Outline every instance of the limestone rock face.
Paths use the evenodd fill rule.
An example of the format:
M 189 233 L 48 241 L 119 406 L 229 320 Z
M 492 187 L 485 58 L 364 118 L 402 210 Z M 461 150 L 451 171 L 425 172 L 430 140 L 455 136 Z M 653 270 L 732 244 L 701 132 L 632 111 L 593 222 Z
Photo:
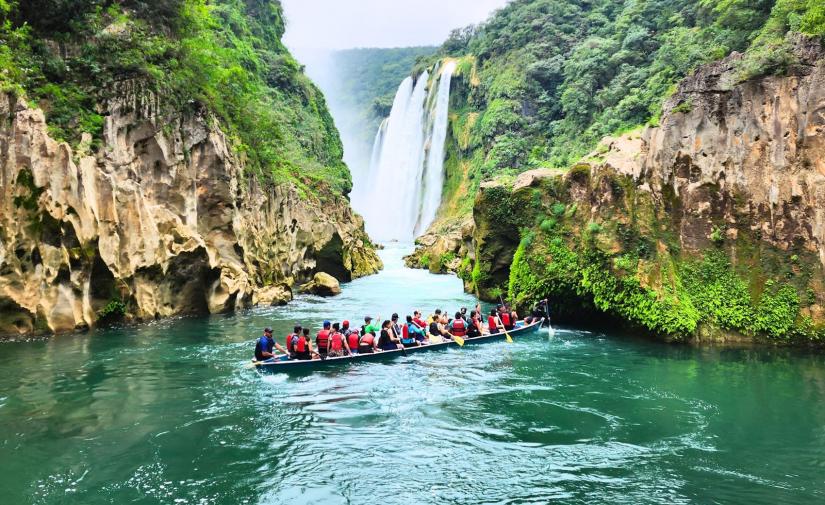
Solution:
M 66 331 L 95 325 L 101 308 L 114 299 L 126 301 L 127 317 L 142 320 L 187 313 L 212 313 L 228 311 L 254 303 L 279 303 L 291 299 L 291 287 L 323 269 L 344 281 L 376 272 L 382 266 L 363 229 L 363 221 L 341 196 L 322 202 L 303 196 L 290 183 L 263 188 L 254 177 L 244 175 L 242 162 L 235 158 L 224 135 L 207 114 L 168 111 L 156 96 L 135 83 L 120 83 L 116 99 L 105 105 L 104 145 L 92 154 L 74 151 L 66 144 L 50 139 L 43 113 L 5 94 L 0 97 L 0 335 Z
M 324 272 L 317 272 L 311 281 L 301 286 L 300 291 L 326 297 L 339 295 L 341 292 L 339 281 L 334 277 Z
M 658 192 L 670 187 L 682 204 L 678 210 L 679 233 L 683 247 L 697 249 L 707 246 L 715 216 L 722 216 L 729 229 L 742 228 L 760 232 L 762 241 L 781 250 L 789 250 L 796 244 L 818 255 L 825 264 L 825 93 L 825 52 L 818 44 L 802 39 L 797 50 L 800 63 L 789 76 L 770 76 L 730 86 L 738 54 L 704 67 L 682 82 L 676 94 L 666 103 L 661 127 L 646 130 L 641 140 L 639 160 L 630 168 L 636 177 Z
M 423 235 L 416 240 L 416 248 L 414 252 L 404 258 L 406 265 L 411 268 L 420 268 L 427 269 L 432 273 L 460 273 L 463 258 L 472 254 L 472 247 L 471 243 L 473 227 L 473 221 L 469 219 L 460 222 L 447 222 L 440 226 L 438 222 Z
M 825 51 L 816 40 L 798 39 L 797 63 L 786 76 L 766 76 L 738 83 L 736 65 L 742 56 L 735 53 L 723 60 L 702 67 L 681 82 L 675 94 L 665 103 L 660 125 L 603 141 L 601 147 L 561 176 L 545 170 L 523 173 L 512 187 L 502 188 L 500 184 L 483 184 L 474 209 L 475 229 L 473 243 L 481 274 L 474 289 L 484 297 L 493 288 L 506 288 L 510 265 L 519 240 L 512 227 L 535 227 L 537 218 L 553 217 L 548 208 L 541 208 L 542 215 L 531 215 L 529 198 L 534 191 L 545 199 L 554 191 L 574 213 L 582 228 L 575 231 L 581 235 L 588 224 L 638 226 L 644 237 L 667 237 L 653 245 L 681 257 L 698 256 L 710 248 L 723 247 L 733 263 L 752 264 L 753 279 L 769 279 L 788 269 L 810 286 L 814 295 L 800 311 L 817 323 L 825 321 L 825 277 L 822 272 L 825 265 Z M 504 190 L 514 216 L 508 229 L 497 226 L 502 217 L 497 201 Z M 612 255 L 621 246 L 609 233 L 598 234 L 599 248 Z M 640 279 L 643 285 L 658 289 L 657 269 L 649 277 Z

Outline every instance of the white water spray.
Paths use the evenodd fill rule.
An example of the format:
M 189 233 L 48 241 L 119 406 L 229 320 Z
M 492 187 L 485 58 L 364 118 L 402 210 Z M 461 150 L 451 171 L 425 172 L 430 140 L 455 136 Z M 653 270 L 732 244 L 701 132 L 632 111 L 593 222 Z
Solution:
M 424 232 L 434 219 L 441 200 L 443 181 L 444 144 L 448 125 L 449 98 L 452 75 L 456 67 L 454 61 L 435 71 L 439 77 L 430 82 L 426 71 L 415 80 L 408 78 L 401 83 L 395 97 L 389 118 L 382 123 L 375 140 L 368 175 L 360 188 L 356 188 L 355 194 L 362 200 L 361 211 L 364 216 L 369 234 L 378 241 L 410 241 L 417 235 Z M 369 202 L 365 208 L 362 202 Z

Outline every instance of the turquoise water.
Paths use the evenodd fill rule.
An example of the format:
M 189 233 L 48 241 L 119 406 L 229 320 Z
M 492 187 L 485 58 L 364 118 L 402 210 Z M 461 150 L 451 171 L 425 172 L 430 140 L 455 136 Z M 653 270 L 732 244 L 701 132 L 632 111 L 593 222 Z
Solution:
M 262 325 L 272 325 L 282 340 L 294 322 L 317 323 L 326 317 L 355 319 L 415 306 L 429 311 L 474 304 L 457 279 L 404 269 L 400 266 L 401 248 L 382 251 L 388 267 L 382 274 L 346 285 L 342 296 L 327 300 L 307 296 L 286 307 L 259 309 L 235 315 L 169 320 L 144 326 L 0 345 L 0 503 L 50 504 L 166 503 L 175 504 L 374 503 L 756 503 L 825 503 L 825 358 L 793 351 L 694 349 L 563 328 L 551 340 L 544 334 L 502 343 L 412 355 L 389 363 L 367 363 L 300 376 L 262 375 L 243 367 Z

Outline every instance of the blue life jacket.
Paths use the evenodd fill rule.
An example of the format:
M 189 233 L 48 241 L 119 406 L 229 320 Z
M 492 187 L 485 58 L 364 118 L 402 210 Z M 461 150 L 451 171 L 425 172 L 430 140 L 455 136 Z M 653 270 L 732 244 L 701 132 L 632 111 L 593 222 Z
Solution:
M 255 356 L 256 360 L 261 361 L 266 358 L 263 357 L 263 352 L 272 353 L 274 348 L 274 339 L 268 337 L 264 335 L 265 336 L 260 337 L 256 343 L 255 352 Z

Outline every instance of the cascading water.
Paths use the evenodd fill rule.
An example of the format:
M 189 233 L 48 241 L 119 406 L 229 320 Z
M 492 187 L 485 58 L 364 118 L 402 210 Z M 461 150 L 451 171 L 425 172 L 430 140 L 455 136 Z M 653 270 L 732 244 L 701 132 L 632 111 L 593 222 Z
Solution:
M 450 91 L 452 75 L 456 67 L 455 61 L 446 63 L 442 71 L 438 86 L 435 107 L 432 113 L 432 127 L 430 139 L 426 144 L 429 148 L 426 159 L 426 168 L 424 172 L 423 191 L 418 222 L 414 231 L 415 236 L 423 233 L 435 218 L 441 200 L 444 177 L 443 167 L 448 120 Z
M 381 125 L 375 139 L 368 176 L 356 186 L 355 194 L 360 202 L 355 206 L 364 216 L 368 233 L 378 241 L 410 241 L 432 223 L 440 202 L 443 177 L 444 145 L 448 123 L 449 95 L 452 75 L 456 67 L 453 61 L 434 71 L 439 76 L 430 83 L 429 73 L 425 71 L 414 81 L 410 76 L 402 82 L 396 94 L 390 115 Z

